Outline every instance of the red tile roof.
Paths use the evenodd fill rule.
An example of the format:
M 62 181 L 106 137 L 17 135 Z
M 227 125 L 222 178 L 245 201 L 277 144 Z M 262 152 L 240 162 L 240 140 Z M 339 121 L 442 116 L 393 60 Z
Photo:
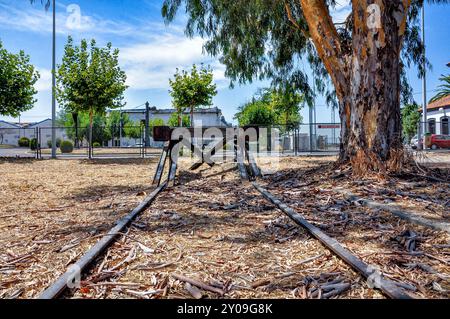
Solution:
M 429 103 L 427 108 L 428 110 L 433 109 L 438 109 L 442 107 L 450 107 L 450 95 L 448 96 L 446 96 L 434 102 L 430 103 Z

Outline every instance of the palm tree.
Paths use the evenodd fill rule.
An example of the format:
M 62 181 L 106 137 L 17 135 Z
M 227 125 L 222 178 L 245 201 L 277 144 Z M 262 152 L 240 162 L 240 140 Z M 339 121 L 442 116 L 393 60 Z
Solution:
M 45 8 L 47 10 L 48 10 L 51 4 L 51 0 L 40 0 L 41 4 L 43 4 L 43 6 L 45 2 Z M 35 0 L 30 0 L 31 4 L 32 4 L 37 1 Z
M 432 98 L 431 102 L 434 102 L 448 96 L 450 96 L 450 75 L 444 76 L 443 74 L 442 77 L 441 76 L 440 81 L 445 82 L 439 86 L 438 89 L 438 94 L 434 97 Z

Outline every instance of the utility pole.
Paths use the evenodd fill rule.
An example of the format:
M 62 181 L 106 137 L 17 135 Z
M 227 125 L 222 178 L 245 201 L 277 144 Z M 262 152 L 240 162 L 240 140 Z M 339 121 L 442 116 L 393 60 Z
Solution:
M 423 135 L 422 144 L 422 148 L 424 149 L 426 148 L 425 143 L 425 134 L 428 133 L 427 116 L 427 98 L 426 71 L 426 64 L 425 62 L 426 54 L 425 39 L 426 41 L 425 34 L 425 2 L 422 7 L 422 41 L 424 46 L 423 55 L 424 59 L 423 72 L 422 87 L 423 95 L 422 93 L 423 101 L 423 105 L 422 109 L 423 113 L 423 117 L 422 122 L 423 122 L 423 126 L 422 133 L 419 129 L 419 143 L 420 141 L 421 136 L 421 132 Z
M 52 47 L 52 134 L 51 132 L 52 138 L 52 149 L 51 154 L 52 159 L 56 159 L 56 127 L 55 129 L 56 123 L 56 0 L 53 0 L 53 24 Z

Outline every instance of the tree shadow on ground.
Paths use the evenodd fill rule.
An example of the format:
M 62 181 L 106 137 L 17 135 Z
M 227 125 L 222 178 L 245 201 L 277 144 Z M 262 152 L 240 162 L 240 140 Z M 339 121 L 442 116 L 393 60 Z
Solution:
M 143 165 L 145 166 L 151 164 L 158 163 L 159 159 L 159 157 L 153 157 L 151 158 L 107 158 L 103 159 L 99 158 L 93 159 L 83 159 L 79 160 L 80 164 L 95 165 Z
M 0 157 L 0 165 L 8 163 L 9 164 L 35 164 L 33 163 L 38 162 L 43 161 L 33 158 L 29 158 L 23 157 L 19 158 L 11 157 Z
M 91 200 L 94 201 L 101 197 L 107 197 L 117 195 L 135 197 L 142 194 L 144 191 L 149 194 L 150 190 L 150 183 L 148 184 L 137 184 L 132 186 L 122 185 L 104 185 L 94 184 L 86 187 L 76 192 L 72 192 L 72 194 L 68 196 L 64 197 L 64 199 L 69 200 L 74 200 L 78 201 L 83 202 Z M 144 198 L 138 198 L 139 201 Z

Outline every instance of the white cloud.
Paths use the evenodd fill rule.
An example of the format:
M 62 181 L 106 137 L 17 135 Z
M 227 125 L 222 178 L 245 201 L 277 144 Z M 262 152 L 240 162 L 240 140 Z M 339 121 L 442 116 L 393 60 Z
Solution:
M 192 39 L 187 38 L 183 35 L 167 32 L 154 37 L 145 42 L 141 42 L 127 47 L 121 48 L 120 59 L 123 66 L 128 76 L 127 83 L 132 89 L 159 89 L 168 88 L 169 78 L 173 76 L 177 68 L 182 69 L 189 69 L 193 64 L 205 63 L 203 64 L 212 66 L 215 80 L 221 87 L 226 80 L 224 75 L 225 67 L 216 60 L 203 54 L 203 41 L 199 36 Z
M 126 23 L 118 22 L 94 16 L 84 15 L 82 11 L 78 12 L 73 12 L 73 6 L 58 6 L 64 8 L 63 12 L 57 10 L 56 23 L 57 26 L 56 31 L 58 35 L 66 35 L 83 32 L 83 36 L 87 37 L 94 34 L 108 34 L 120 36 L 128 36 L 133 34 L 136 30 L 130 25 Z M 14 30 L 38 33 L 52 33 L 52 16 L 51 12 L 47 12 L 41 7 L 37 8 L 31 7 L 24 9 L 10 4 L 0 3 L 0 27 L 10 30 Z
M 42 91 L 50 91 L 52 86 L 52 74 L 51 70 L 42 68 L 37 68 L 37 72 L 38 71 L 40 75 L 40 79 L 36 82 L 35 87 L 35 89 L 41 92 Z
M 134 25 L 123 21 L 115 21 L 97 16 L 86 16 L 78 5 L 59 5 L 57 12 L 57 34 L 62 35 L 69 35 L 86 38 L 96 38 L 98 43 L 109 41 L 119 44 L 121 65 L 127 74 L 127 83 L 131 89 L 141 90 L 150 89 L 169 89 L 169 80 L 177 69 L 188 69 L 195 63 L 209 65 L 213 68 L 214 76 L 219 88 L 228 87 L 228 81 L 225 77 L 225 67 L 214 58 L 203 55 L 203 41 L 199 36 L 189 40 L 184 34 L 181 24 L 172 24 L 168 26 L 161 22 L 136 21 Z M 5 4 L 0 2 L 0 28 L 36 33 L 52 33 L 52 17 L 51 12 L 46 12 L 39 6 L 33 7 L 29 6 L 24 10 L 20 7 Z M 41 78 L 36 86 L 40 90 L 49 90 L 51 86 L 51 71 L 41 69 Z

